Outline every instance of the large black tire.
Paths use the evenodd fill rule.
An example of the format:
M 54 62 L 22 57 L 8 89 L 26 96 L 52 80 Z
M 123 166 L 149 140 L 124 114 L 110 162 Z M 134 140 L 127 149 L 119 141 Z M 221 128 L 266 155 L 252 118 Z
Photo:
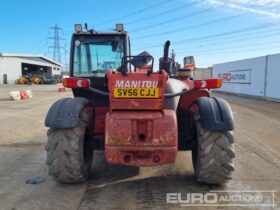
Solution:
M 235 155 L 234 146 L 234 139 L 232 131 L 222 132 L 210 131 L 202 127 L 201 119 L 199 114 L 195 112 L 194 117 L 197 133 L 197 143 L 192 151 L 192 155 L 193 165 L 195 173 L 196 179 L 198 182 L 210 184 L 223 184 L 228 180 L 232 178 L 232 173 L 234 170 L 234 159 Z
M 63 129 L 50 128 L 47 133 L 48 139 L 46 147 L 47 157 L 46 163 L 49 167 L 48 173 L 57 181 L 64 183 L 76 183 L 85 182 L 89 178 L 90 170 L 91 165 L 93 156 L 93 150 L 86 144 L 85 140 L 85 136 L 87 128 L 89 124 L 89 118 L 87 113 L 83 110 L 81 114 L 80 119 L 76 127 L 73 128 Z

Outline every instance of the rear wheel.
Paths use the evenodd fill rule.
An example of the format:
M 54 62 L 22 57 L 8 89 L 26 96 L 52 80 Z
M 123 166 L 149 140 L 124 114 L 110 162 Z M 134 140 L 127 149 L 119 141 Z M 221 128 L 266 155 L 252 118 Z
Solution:
M 79 121 L 76 127 L 72 128 L 62 129 L 50 128 L 47 133 L 48 141 L 46 146 L 47 158 L 46 162 L 49 167 L 48 173 L 56 180 L 63 183 L 77 183 L 86 181 L 89 177 L 90 169 L 93 156 L 93 150 L 88 146 L 86 137 L 86 132 L 89 122 L 88 114 L 83 110 Z
M 234 169 L 234 157 L 235 157 L 233 133 L 231 131 L 223 132 L 210 131 L 202 127 L 201 119 L 199 113 L 195 113 L 194 117 L 197 131 L 197 143 L 192 151 L 192 157 L 195 174 L 197 181 L 199 182 L 211 184 L 221 184 L 232 178 L 232 172 Z

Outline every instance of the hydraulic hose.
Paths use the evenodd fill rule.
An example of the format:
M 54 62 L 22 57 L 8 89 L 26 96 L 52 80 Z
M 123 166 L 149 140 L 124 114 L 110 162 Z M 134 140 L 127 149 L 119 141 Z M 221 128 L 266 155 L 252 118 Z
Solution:
M 188 93 L 194 91 L 194 88 L 188 90 L 186 89 L 180 92 L 176 93 L 170 93 L 164 94 L 165 99 L 166 98 L 169 98 L 184 95 L 182 94 Z
M 109 92 L 102 91 L 91 87 L 87 89 L 94 93 L 105 96 L 109 96 Z

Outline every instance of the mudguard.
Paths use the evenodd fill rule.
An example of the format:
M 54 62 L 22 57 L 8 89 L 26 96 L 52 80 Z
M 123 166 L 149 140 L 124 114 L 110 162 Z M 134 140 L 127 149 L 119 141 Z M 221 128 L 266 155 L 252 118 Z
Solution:
M 213 131 L 218 131 L 222 132 L 226 131 L 230 131 L 234 130 L 234 121 L 232 111 L 230 106 L 227 101 L 221 98 L 214 97 L 208 98 L 210 97 L 200 97 L 197 102 L 199 109 L 199 113 L 202 120 L 202 126 L 206 129 Z
M 80 114 L 85 105 L 89 104 L 89 102 L 87 99 L 79 97 L 75 97 L 77 98 L 64 98 L 57 101 L 52 105 L 47 114 L 45 121 L 45 125 L 46 127 L 57 128 L 74 128 L 77 124 L 79 120 Z

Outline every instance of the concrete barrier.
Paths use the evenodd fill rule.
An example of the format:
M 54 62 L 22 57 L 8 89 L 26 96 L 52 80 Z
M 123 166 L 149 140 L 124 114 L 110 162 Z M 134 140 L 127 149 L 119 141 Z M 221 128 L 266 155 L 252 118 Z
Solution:
M 61 87 L 57 89 L 59 90 L 57 91 L 62 92 L 67 92 L 67 89 L 63 87 Z
M 9 94 L 11 99 L 15 101 L 23 100 L 33 98 L 33 94 L 31 90 L 21 90 L 19 91 L 10 91 Z
M 10 91 L 10 93 L 9 94 L 11 99 L 15 101 L 17 101 L 21 100 L 20 92 L 18 91 Z
M 26 93 L 29 99 L 33 98 L 33 94 L 31 90 L 26 90 Z
M 28 94 L 27 96 L 26 90 L 20 90 L 20 96 L 22 100 L 28 99 Z

